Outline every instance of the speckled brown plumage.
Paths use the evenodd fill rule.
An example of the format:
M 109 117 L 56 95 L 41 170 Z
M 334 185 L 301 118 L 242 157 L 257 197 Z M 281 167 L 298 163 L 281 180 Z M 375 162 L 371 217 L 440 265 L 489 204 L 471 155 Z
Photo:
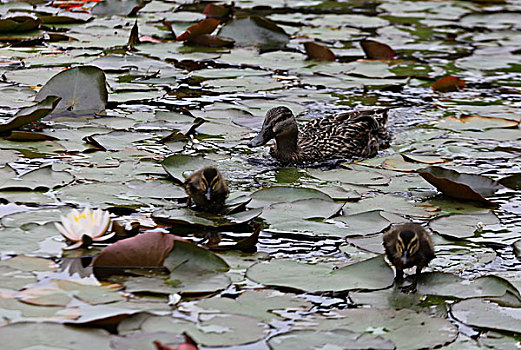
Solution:
M 415 292 L 418 278 L 422 269 L 428 265 L 431 260 L 435 257 L 434 250 L 434 246 L 429 235 L 419 224 L 408 223 L 407 224 L 397 225 L 384 234 L 383 239 L 383 244 L 387 257 L 396 269 L 396 282 L 403 282 L 403 269 L 410 268 L 416 266 L 416 271 L 413 282 L 410 286 L 402 287 L 403 292 Z
M 192 201 L 198 208 L 208 212 L 217 213 L 222 209 L 229 192 L 227 184 L 225 180 L 217 168 L 213 167 L 206 167 L 193 173 L 185 180 L 184 185 L 185 190 L 189 197 L 189 205 Z
M 249 144 L 252 148 L 266 144 L 271 138 L 275 138 L 276 144 L 271 148 L 270 153 L 276 159 L 284 163 L 301 164 L 311 163 L 337 159 L 373 157 L 381 149 L 389 146 L 389 136 L 387 130 L 388 109 L 383 108 L 379 109 L 358 110 L 320 118 L 311 121 L 302 126 L 299 132 L 295 118 L 290 110 L 282 105 L 271 109 L 267 113 L 261 131 Z

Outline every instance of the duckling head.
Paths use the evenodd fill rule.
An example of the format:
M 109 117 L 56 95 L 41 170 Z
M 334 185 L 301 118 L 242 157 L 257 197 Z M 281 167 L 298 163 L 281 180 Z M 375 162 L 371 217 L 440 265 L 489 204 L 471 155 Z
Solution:
M 284 106 L 279 106 L 269 110 L 266 114 L 262 127 L 258 135 L 248 143 L 248 147 L 256 147 L 264 145 L 271 139 L 276 138 L 278 142 L 280 139 L 287 138 L 295 139 L 296 142 L 298 130 L 295 118 L 291 110 Z
M 399 264 L 404 267 L 407 266 L 411 258 L 418 252 L 420 244 L 418 235 L 415 231 L 407 229 L 400 231 L 397 237 L 395 245 L 396 252 L 399 257 Z
M 214 167 L 208 167 L 203 169 L 201 179 L 199 186 L 201 190 L 204 194 L 204 196 L 207 201 L 211 201 L 216 193 L 220 190 L 220 186 L 222 186 L 222 180 L 223 182 L 222 176 L 218 170 Z

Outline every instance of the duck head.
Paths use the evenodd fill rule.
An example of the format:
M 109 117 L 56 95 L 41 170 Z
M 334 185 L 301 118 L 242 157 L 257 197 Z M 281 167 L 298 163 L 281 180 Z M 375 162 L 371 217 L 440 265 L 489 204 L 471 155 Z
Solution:
M 258 135 L 248 143 L 248 147 L 256 147 L 265 145 L 271 139 L 275 138 L 278 144 L 282 141 L 287 139 L 296 144 L 298 134 L 298 130 L 295 118 L 291 110 L 284 106 L 279 106 L 269 110 L 266 114 L 262 127 Z

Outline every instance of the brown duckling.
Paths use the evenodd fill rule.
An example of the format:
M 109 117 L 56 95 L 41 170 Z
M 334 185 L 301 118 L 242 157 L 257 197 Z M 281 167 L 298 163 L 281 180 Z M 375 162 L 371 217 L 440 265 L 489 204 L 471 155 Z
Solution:
M 267 112 L 261 129 L 258 135 L 247 144 L 251 147 L 256 147 L 264 145 L 270 140 L 274 138 L 276 142 L 270 151 L 271 156 L 283 163 L 303 164 L 350 158 L 372 157 L 381 149 L 389 146 L 389 136 L 387 130 L 388 109 L 384 108 L 375 109 L 357 110 L 319 118 L 308 122 L 299 129 L 295 118 L 291 110 L 283 105 L 271 109 Z
M 430 261 L 435 257 L 434 250 L 434 246 L 429 235 L 419 224 L 408 223 L 393 227 L 383 235 L 383 244 L 387 256 L 389 260 L 394 266 L 396 270 L 395 282 L 399 283 L 403 282 L 403 270 L 410 267 L 416 266 L 416 272 L 412 284 L 401 288 L 403 292 L 413 293 L 416 292 L 417 282 L 419 276 L 423 268 L 427 266 Z
M 205 211 L 215 213 L 219 212 L 223 208 L 225 200 L 229 192 L 226 181 L 216 167 L 206 167 L 194 172 L 185 180 L 184 185 L 185 190 L 189 197 L 189 206 L 192 201 L 196 206 Z

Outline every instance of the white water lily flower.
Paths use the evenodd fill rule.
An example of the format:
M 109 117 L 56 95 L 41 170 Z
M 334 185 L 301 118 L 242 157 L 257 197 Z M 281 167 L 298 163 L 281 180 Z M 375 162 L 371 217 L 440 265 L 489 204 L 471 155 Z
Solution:
M 89 208 L 85 208 L 81 214 L 78 210 L 74 209 L 65 216 L 61 216 L 61 223 L 55 223 L 57 230 L 68 240 L 76 243 L 64 249 L 74 249 L 82 246 L 91 244 L 94 241 L 98 242 L 106 240 L 114 236 L 115 232 L 105 236 L 110 224 L 109 212 L 99 209 L 91 211 Z

